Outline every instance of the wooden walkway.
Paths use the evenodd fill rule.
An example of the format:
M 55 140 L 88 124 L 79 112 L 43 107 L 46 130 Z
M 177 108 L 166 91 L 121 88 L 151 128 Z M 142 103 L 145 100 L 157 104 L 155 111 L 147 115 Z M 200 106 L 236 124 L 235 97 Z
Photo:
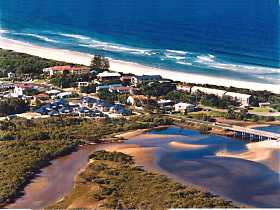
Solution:
M 187 121 L 196 123 L 210 126 L 215 127 L 222 129 L 226 131 L 231 131 L 235 133 L 237 137 L 238 136 L 240 135 L 240 136 L 245 139 L 256 139 L 260 141 L 269 140 L 278 140 L 280 144 L 280 134 L 278 133 L 271 132 L 258 130 L 245 127 L 238 126 L 226 124 L 224 123 L 214 123 L 206 121 L 193 119 L 185 118 Z
M 224 126 L 226 127 L 222 127 L 226 130 L 229 130 L 234 132 L 241 133 L 243 135 L 250 135 L 260 137 L 271 140 L 280 140 L 280 134 L 266 131 L 262 131 L 260 130 L 254 129 L 238 126 L 228 126 L 230 127 Z

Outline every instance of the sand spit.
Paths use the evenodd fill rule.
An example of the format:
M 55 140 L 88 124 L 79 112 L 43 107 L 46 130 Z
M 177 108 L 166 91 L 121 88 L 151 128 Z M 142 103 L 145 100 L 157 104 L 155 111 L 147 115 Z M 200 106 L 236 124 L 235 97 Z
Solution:
M 171 148 L 180 149 L 201 149 L 209 147 L 206 145 L 202 145 L 190 144 L 179 142 L 173 141 L 169 143 L 169 145 Z

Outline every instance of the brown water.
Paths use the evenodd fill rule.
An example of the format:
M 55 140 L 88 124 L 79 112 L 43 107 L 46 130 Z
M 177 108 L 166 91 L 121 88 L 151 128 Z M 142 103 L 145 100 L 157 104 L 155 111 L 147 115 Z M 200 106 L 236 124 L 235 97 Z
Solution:
M 88 155 L 95 149 L 96 145 L 88 145 L 82 147 L 77 151 L 69 155 L 57 159 L 52 161 L 50 165 L 42 169 L 38 176 L 32 180 L 32 182 L 25 187 L 24 191 L 24 195 L 16 200 L 13 204 L 6 206 L 6 208 L 27 208 L 38 209 L 46 207 L 52 204 L 58 200 L 62 198 L 69 193 L 72 188 L 74 184 L 75 176 L 84 168 L 85 168 L 88 162 Z

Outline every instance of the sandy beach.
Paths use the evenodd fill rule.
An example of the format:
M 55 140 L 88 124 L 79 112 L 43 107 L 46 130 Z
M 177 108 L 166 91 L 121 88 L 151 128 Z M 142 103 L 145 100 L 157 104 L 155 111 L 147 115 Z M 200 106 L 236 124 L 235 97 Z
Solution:
M 277 155 L 280 151 L 280 143 L 276 141 L 264 141 L 260 142 L 257 142 L 246 144 L 248 151 L 241 153 L 231 153 L 223 151 L 221 152 L 216 153 L 217 156 L 222 157 L 228 157 L 239 158 L 256 162 L 258 162 L 262 163 L 266 165 L 273 170 L 277 172 L 280 172 L 280 167 L 279 160 Z
M 111 58 L 110 62 L 111 70 L 124 73 L 132 73 L 137 75 L 150 74 L 159 74 L 164 78 L 171 79 L 175 81 L 179 81 L 191 83 L 204 84 L 209 84 L 225 86 L 232 86 L 242 88 L 247 88 L 255 90 L 266 90 L 278 93 L 280 93 L 280 85 L 267 84 L 252 82 L 238 80 L 234 80 L 227 78 L 207 76 L 205 75 L 193 74 L 182 72 L 168 70 L 150 67 L 139 64 L 117 60 L 112 60 Z M 68 50 L 60 49 L 56 49 L 38 46 L 27 43 L 22 42 L 0 37 L 0 48 L 12 50 L 18 52 L 25 53 L 45 58 L 74 63 L 86 65 L 89 65 L 93 55 L 84 53 L 76 52 Z
M 201 149 L 209 147 L 206 145 L 202 145 L 190 144 L 184 143 L 173 141 L 169 143 L 169 146 L 176 149 Z

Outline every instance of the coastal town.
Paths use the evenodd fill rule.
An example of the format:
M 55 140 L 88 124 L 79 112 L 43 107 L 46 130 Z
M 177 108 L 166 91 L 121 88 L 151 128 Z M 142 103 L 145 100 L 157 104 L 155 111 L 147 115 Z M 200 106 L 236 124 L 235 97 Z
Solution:
M 89 66 L 50 60 L 11 51 L 1 50 L 0 59 L 1 74 L 0 83 L 0 141 L 7 143 L 3 149 L 3 155 L 14 154 L 17 160 L 6 170 L 0 171 L 0 176 L 7 177 L 14 173 L 14 168 L 18 167 L 15 180 L 1 183 L 6 187 L 0 188 L 0 206 L 8 205 L 8 209 L 21 207 L 21 202 L 26 202 L 24 198 L 13 204 L 17 197 L 18 191 L 22 190 L 34 172 L 55 158 L 66 154 L 70 154 L 77 149 L 77 145 L 99 145 L 122 142 L 128 137 L 122 136 L 123 132 L 136 132 L 141 131 L 142 136 L 144 131 L 156 128 L 168 128 L 172 126 L 198 131 L 202 135 L 210 135 L 225 137 L 230 137 L 229 142 L 241 141 L 247 143 L 259 142 L 266 148 L 279 148 L 280 140 L 280 134 L 276 132 L 254 129 L 259 127 L 274 126 L 279 126 L 280 118 L 280 95 L 267 91 L 260 91 L 231 87 L 189 83 L 171 80 L 155 74 L 133 74 L 110 71 L 110 61 L 105 57 L 98 55 L 93 57 Z M 184 207 L 189 206 L 210 207 L 215 206 L 230 207 L 235 206 L 231 202 L 216 200 L 215 196 L 202 195 L 203 199 L 210 199 L 205 203 L 199 201 L 200 197 L 195 198 L 193 204 L 186 203 L 186 195 L 190 194 L 189 189 L 176 199 L 182 199 L 180 205 L 174 201 L 173 206 Z M 103 189 L 101 195 L 94 191 L 94 202 L 88 207 L 99 207 L 108 202 L 105 206 L 114 208 L 120 205 L 116 200 L 112 201 L 112 197 L 117 195 L 106 191 L 109 186 L 96 178 L 97 187 Z M 67 199 L 58 202 L 55 196 L 53 200 L 48 199 L 40 205 L 34 204 L 33 208 L 48 206 L 59 208 L 66 208 L 70 206 Z M 206 145 L 195 145 L 178 142 L 174 140 L 168 144 L 173 149 L 202 149 Z M 101 160 L 107 162 L 107 158 L 112 159 L 111 153 L 97 153 L 91 155 L 93 163 L 103 164 Z M 123 161 L 128 161 L 133 166 L 133 161 L 119 153 L 112 153 L 120 158 L 121 163 L 108 163 L 108 168 L 115 164 L 123 170 L 127 170 L 127 166 L 123 165 Z M 131 152 L 128 146 L 128 153 L 134 156 L 136 160 L 150 157 L 150 153 L 140 154 Z M 220 150 L 217 155 L 224 157 L 240 157 Z M 82 182 L 89 182 L 88 176 L 94 176 L 89 173 L 81 175 Z M 74 188 L 73 205 L 78 207 Z M 261 153 L 265 150 L 253 148 L 251 152 Z M 41 152 L 33 157 L 29 156 L 35 154 L 32 147 Z M 17 154 L 18 150 L 22 150 L 23 160 Z M 88 201 L 88 195 L 79 195 Z M 275 170 L 280 170 L 275 166 L 267 165 Z M 121 149 L 116 151 L 123 151 L 124 146 L 119 145 Z M 27 193 L 27 196 L 35 197 L 35 195 Z M 153 179 L 160 181 L 160 176 Z M 14 59 L 13 66 L 9 61 Z M 118 196 L 113 199 L 122 199 Z M 70 191 L 64 191 L 65 195 Z M 253 159 L 245 156 L 248 160 Z M 25 165 L 30 166 L 27 170 Z
M 160 0 L 156 1 L 144 0 L 103 1 L 99 0 L 0 0 L 0 209 L 97 210 L 236 209 L 280 209 L 280 18 L 279 1 L 275 0 Z
M 30 73 L 20 74 L 14 71 L 4 71 L 0 86 L 0 91 L 1 104 L 0 111 L 1 119 L 11 118 L 17 116 L 29 119 L 65 115 L 80 117 L 99 117 L 120 118 L 138 114 L 151 113 L 157 113 L 171 115 L 182 115 L 196 119 L 209 121 L 214 120 L 218 117 L 222 117 L 226 119 L 245 120 L 256 122 L 270 122 L 277 121 L 280 117 L 279 95 L 265 91 L 256 91 L 231 87 L 222 87 L 210 85 L 200 85 L 184 83 L 163 78 L 159 75 L 140 75 L 126 74 L 110 71 L 110 66 L 109 62 L 106 58 L 99 56 L 94 56 L 91 67 L 71 64 L 58 66 L 48 66 L 42 69 L 38 69 L 36 73 Z M 6 104 L 14 102 L 14 106 L 9 109 Z

